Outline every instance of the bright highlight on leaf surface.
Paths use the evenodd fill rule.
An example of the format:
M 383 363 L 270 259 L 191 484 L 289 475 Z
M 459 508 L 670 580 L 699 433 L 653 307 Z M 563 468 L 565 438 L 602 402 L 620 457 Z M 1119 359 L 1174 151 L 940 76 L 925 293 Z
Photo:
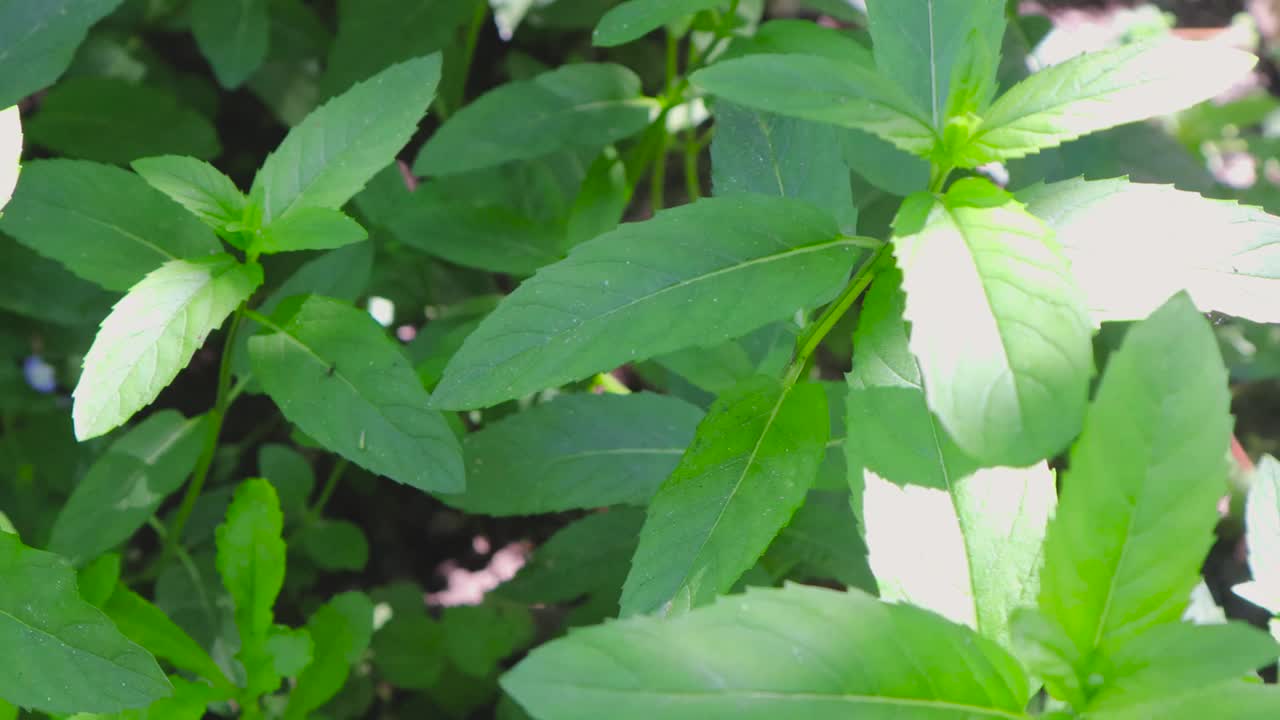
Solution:
M 172 261 L 155 270 L 129 291 L 105 320 L 84 360 L 84 369 L 73 395 L 73 415 L 77 439 L 84 440 L 110 432 L 152 401 L 188 363 L 194 353 L 240 303 L 247 299 L 263 280 L 262 267 L 256 264 L 243 265 L 227 254 L 202 259 Z
M 904 317 L 911 325 L 910 349 L 919 363 L 929 407 L 961 448 L 985 466 L 1027 467 L 1063 449 L 1079 429 L 1093 369 L 1089 320 L 1066 259 L 1048 227 L 1005 192 L 983 179 L 967 179 L 956 182 L 941 201 L 923 193 L 908 199 L 895 222 L 894 252 L 902 272 L 906 301 Z
M 966 167 L 1021 157 L 1103 129 L 1179 111 L 1223 93 L 1248 74 L 1258 61 L 1253 55 L 1216 43 L 1186 41 L 1162 38 L 1080 56 L 1030 76 L 999 97 L 987 112 L 969 145 L 961 151 L 960 162 Z
M 1132 183 L 1122 178 L 1093 181 L 1078 179 L 1031 187 L 1017 194 L 1031 212 L 1052 226 L 1084 294 L 1095 322 L 1144 319 L 1177 292 L 1185 290 L 1200 310 L 1222 312 L 1258 322 L 1280 322 L 1280 219 L 1256 208 L 1229 201 L 1209 199 L 1168 186 Z
M 12 196 L 18 180 L 23 139 L 21 121 L 17 105 L 0 111 L 0 212 Z

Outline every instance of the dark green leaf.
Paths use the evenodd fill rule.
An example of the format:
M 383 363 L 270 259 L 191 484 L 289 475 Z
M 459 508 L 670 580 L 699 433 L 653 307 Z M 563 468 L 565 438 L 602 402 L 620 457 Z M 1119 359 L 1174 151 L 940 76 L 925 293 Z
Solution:
M 283 512 L 287 519 L 298 516 L 304 511 L 315 484 L 315 478 L 311 466 L 305 457 L 288 445 L 266 444 L 259 448 L 257 457 L 258 465 L 258 476 L 266 478 L 270 481 L 277 492 Z
M 207 159 L 217 156 L 221 148 L 214 126 L 203 116 L 183 104 L 177 97 L 157 88 L 104 77 L 77 77 L 60 83 L 50 90 L 25 128 L 28 141 L 66 155 L 92 161 L 125 165 L 138 158 L 164 154 L 187 155 Z
M 811 490 L 800 508 L 770 546 L 765 558 L 768 565 L 785 567 L 790 575 L 816 579 L 835 580 L 849 587 L 873 591 L 876 586 L 867 562 L 867 551 L 851 507 L 849 493 L 845 491 Z
M 444 630 L 439 624 L 418 610 L 416 614 L 396 615 L 374 634 L 372 644 L 374 665 L 384 679 L 398 687 L 409 690 L 424 690 L 433 686 L 443 670 L 446 663 Z
M 101 609 L 104 604 L 114 591 L 120 578 L 121 558 L 119 554 L 109 553 L 100 556 L 78 570 L 77 575 L 77 583 L 81 597 L 90 604 Z
M 308 556 L 322 569 L 336 571 L 358 571 L 363 569 L 368 562 L 369 546 L 364 533 L 359 526 L 343 521 L 332 521 L 324 520 L 303 529 L 296 539 Z
M 436 405 L 449 408 L 484 407 L 682 347 L 723 341 L 827 300 L 846 277 L 859 252 L 857 240 L 841 236 L 831 219 L 805 202 L 762 197 L 707 199 L 662 213 L 650 221 L 626 225 L 574 249 L 569 258 L 545 269 L 517 289 L 473 333 L 452 360 L 436 393 Z
M 631 42 L 664 25 L 670 24 L 704 10 L 715 8 L 724 4 L 724 0 L 625 0 L 602 17 L 593 33 L 593 44 L 602 47 L 611 47 Z
M 716 132 L 711 146 L 713 191 L 717 197 L 738 194 L 761 194 L 805 200 L 825 209 L 838 218 L 852 209 L 852 198 L 848 171 L 840 154 L 832 151 L 840 143 L 841 131 L 833 126 L 753 111 L 722 101 L 715 106 Z
M 802 119 L 872 132 L 905 151 L 922 156 L 931 152 L 937 138 L 927 119 L 901 89 L 869 68 L 820 56 L 787 54 L 783 55 L 755 55 L 719 62 L 692 75 L 693 82 L 713 95 L 748 107 Z
M 752 567 L 802 503 L 822 461 L 829 430 L 823 389 L 808 382 L 789 389 L 776 379 L 759 376 L 720 397 L 699 426 L 692 446 L 651 502 L 621 600 L 622 615 L 659 611 L 663 615 L 702 605 L 730 589 L 743 573 Z
M 62 508 L 54 524 L 49 549 L 77 562 L 87 560 L 124 542 L 153 515 L 165 499 L 179 488 L 195 466 L 208 429 L 203 416 L 187 419 L 174 410 L 163 410 L 153 414 L 121 436 L 94 463 Z
M 97 712 L 106 713 L 144 706 L 171 693 L 173 689 L 149 653 L 123 637 L 103 613 L 80 598 L 73 569 L 59 556 L 24 546 L 14 534 L 0 533 L 0 646 L 7 650 L 0 654 L 0 696 L 13 704 L 52 713 Z
M 212 331 L 262 283 L 262 267 L 254 263 L 243 265 L 226 254 L 203 259 L 170 261 L 144 278 L 118 303 L 104 321 L 84 361 L 84 369 L 73 395 L 73 414 L 77 439 L 84 440 L 109 432 L 151 402 L 187 364 Z
M 534 628 L 533 618 L 527 609 L 521 606 L 501 604 L 487 604 L 476 606 L 459 606 L 446 609 L 440 619 L 444 632 L 445 648 L 451 662 L 462 672 L 475 677 L 489 677 L 503 659 L 527 645 L 533 640 Z
M 641 131 L 657 111 L 657 102 L 641 95 L 640 80 L 632 71 L 620 65 L 583 63 L 566 65 L 527 81 L 507 83 L 481 97 L 455 114 L 429 139 L 413 166 L 419 175 L 448 175 L 545 155 L 571 147 L 601 147 Z
M 219 253 L 221 247 L 213 233 L 189 213 L 146 184 L 140 177 L 118 168 L 81 161 L 63 160 L 39 160 L 24 165 L 21 184 L 0 220 L 0 228 L 31 249 L 61 263 L 74 273 L 109 290 L 124 292 L 165 262 Z
M 463 465 L 456 439 L 438 412 L 429 409 L 430 398 L 400 351 L 370 316 L 338 301 L 314 296 L 283 310 L 271 332 L 254 337 L 248 344 L 255 374 L 287 419 L 330 449 L 373 472 L 427 491 L 456 492 L 464 487 Z
M 261 65 L 267 57 L 269 38 L 268 0 L 194 0 L 190 8 L 192 28 L 197 45 L 210 64 L 220 84 L 226 89 L 235 89 L 242 85 Z
M 77 48 L 84 39 L 90 27 L 116 9 L 123 0 L 41 0 L 35 3 L 28 0 L 0 0 L 0 74 L 0 109 L 12 106 L 25 97 L 54 83 L 70 64 Z
M 57 263 L 38 254 L 8 237 L 0 234 L 0 308 L 28 317 L 62 325 L 83 327 L 97 321 L 108 313 L 115 296 L 69 272 Z
M 996 90 L 996 75 L 1005 25 L 1005 0 L 872 0 L 867 7 L 877 69 L 900 84 L 917 107 L 925 112 L 933 128 L 941 135 L 951 117 L 985 110 Z
M 440 72 L 440 56 L 432 55 L 411 60 L 389 67 L 318 108 L 290 132 L 278 148 L 268 157 L 255 178 L 249 197 L 262 209 L 264 225 L 296 209 L 310 207 L 338 209 L 359 192 L 370 179 L 390 163 L 412 135 L 435 94 Z
M 636 508 L 615 508 L 605 512 L 591 514 L 564 527 L 538 548 L 513 579 L 502 585 L 495 592 L 505 598 L 531 604 L 568 602 L 591 592 L 612 590 L 615 598 L 624 580 L 644 520 L 643 511 Z
M 495 515 L 527 515 L 606 506 L 621 503 L 643 505 L 671 472 L 693 436 L 702 412 L 677 398 L 646 393 L 622 396 L 583 394 L 565 396 L 504 419 L 464 438 L 463 448 L 468 470 L 466 494 L 441 497 L 448 503 L 472 513 Z
M 322 82 L 323 94 L 327 96 L 343 92 L 356 82 L 365 80 L 386 67 L 416 57 L 422 57 L 443 49 L 453 40 L 455 31 L 473 14 L 476 2 L 472 0 L 341 0 L 338 4 L 338 31 L 328 55 L 327 70 Z
M 721 716 L 757 720 L 788 717 L 828 720 L 853 717 L 871 720 L 910 717 L 947 718 L 1021 718 L 1029 692 L 1028 682 L 1016 662 L 993 643 L 927 612 L 909 606 L 884 604 L 858 591 L 841 592 L 795 585 L 783 589 L 752 590 L 675 619 L 640 617 L 579 631 L 535 650 L 502 680 L 502 686 L 534 716 L 546 720 L 594 720 L 605 716 L 617 720 L 699 720 Z

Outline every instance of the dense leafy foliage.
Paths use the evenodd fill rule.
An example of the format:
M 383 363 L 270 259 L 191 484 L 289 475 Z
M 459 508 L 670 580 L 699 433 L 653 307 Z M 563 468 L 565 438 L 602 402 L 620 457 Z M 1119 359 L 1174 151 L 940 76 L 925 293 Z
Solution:
M 1268 456 L 1253 473 L 1233 437 L 1230 380 L 1280 375 L 1280 283 L 1278 198 L 1217 186 L 1182 145 L 1203 153 L 1218 133 L 1275 150 L 1273 137 L 1241 135 L 1280 108 L 1269 98 L 1205 105 L 1249 77 L 1258 58 L 1220 42 L 1189 41 L 1161 32 L 1042 67 L 1029 60 L 1045 28 L 1002 0 L 868 0 L 865 13 L 835 0 L 811 1 L 827 22 L 771 18 L 762 2 L 730 0 L 0 1 L 0 339 L 0 508 L 0 717 L 299 720 L 373 717 L 626 718 L 1270 718 L 1280 715 L 1280 694 L 1256 674 L 1280 659 L 1278 637 L 1217 612 L 1201 581 L 1206 557 L 1240 519 L 1222 499 L 1242 479 L 1249 578 L 1233 594 L 1280 614 L 1280 464 Z M 490 559 L 489 574 L 468 572 L 467 552 Z M 1173 134 L 1137 122 L 1166 115 Z

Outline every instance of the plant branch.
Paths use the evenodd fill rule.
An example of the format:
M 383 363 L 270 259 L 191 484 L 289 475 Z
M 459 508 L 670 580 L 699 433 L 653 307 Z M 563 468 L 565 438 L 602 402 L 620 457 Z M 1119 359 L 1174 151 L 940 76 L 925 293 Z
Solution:
M 797 340 L 795 353 L 784 377 L 784 385 L 789 388 L 798 380 L 816 349 L 838 322 L 864 292 L 874 278 L 880 262 L 888 254 L 890 246 L 886 242 L 860 266 L 850 281 L 835 300 L 827 306 L 816 320 L 808 326 Z
M 181 544 L 182 533 L 206 482 L 216 451 L 226 412 L 232 401 L 247 382 L 242 381 L 233 395 L 231 388 L 231 361 L 237 333 L 247 309 L 242 304 L 233 315 L 223 346 L 219 368 L 214 405 L 209 414 L 209 426 L 202 451 L 181 503 L 167 532 L 165 547 L 159 565 L 163 566 L 165 562 Z

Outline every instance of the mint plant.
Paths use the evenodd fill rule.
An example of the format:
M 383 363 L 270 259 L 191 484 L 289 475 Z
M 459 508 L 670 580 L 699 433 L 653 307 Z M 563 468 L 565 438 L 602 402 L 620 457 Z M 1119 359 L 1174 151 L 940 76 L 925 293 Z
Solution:
M 828 8 L 865 34 L 794 20 L 763 20 L 760 4 L 734 0 L 513 3 L 338 3 L 331 19 L 295 1 L 192 2 L 186 10 L 123 3 L 0 1 L 0 105 L 51 89 L 0 116 L 0 291 L 6 342 L 22 349 L 22 378 L 0 375 L 0 437 L 13 479 L 0 486 L 0 717 L 243 718 L 466 717 L 487 707 L 510 718 L 904 717 L 1262 718 L 1280 713 L 1280 694 L 1254 674 L 1280 657 L 1276 639 L 1241 622 L 1199 626 L 1183 620 L 1218 522 L 1232 435 L 1227 373 L 1207 312 L 1265 324 L 1280 320 L 1275 217 L 1259 208 L 1117 176 L 995 183 L 1043 153 L 1068 156 L 1075 140 L 1211 100 L 1251 72 L 1257 58 L 1223 45 L 1157 37 L 1078 57 L 1029 75 L 1016 61 L 1033 47 L 1026 22 L 1001 0 L 867 0 L 867 14 Z M 517 573 L 470 606 L 432 598 L 405 569 L 438 523 L 566 513 Z M 119 39 L 156 26 L 189 32 L 216 101 L 243 87 L 289 129 L 265 159 L 235 153 L 177 72 Z M 589 34 L 597 51 L 553 68 L 513 54 L 501 85 L 469 97 L 481 33 L 491 12 L 502 35 L 549 27 Z M 1237 592 L 1276 612 L 1276 463 L 1265 459 L 1245 511 L 1253 579 Z M 652 67 L 627 52 L 656 34 L 664 45 Z M 207 384 L 196 412 L 174 398 L 188 382 Z M 432 508 L 405 537 L 397 505 Z M 119 74 L 130 60 L 152 76 L 142 83 Z

